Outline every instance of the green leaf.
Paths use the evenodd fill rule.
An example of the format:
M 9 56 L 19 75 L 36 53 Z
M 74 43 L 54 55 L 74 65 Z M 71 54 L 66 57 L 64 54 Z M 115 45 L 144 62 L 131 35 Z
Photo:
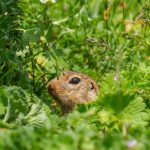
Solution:
M 41 29 L 36 27 L 37 28 L 33 28 L 29 30 L 28 29 L 25 33 L 24 31 L 23 37 L 23 40 L 26 44 L 30 42 L 38 42 L 40 38 L 41 34 Z
M 44 106 L 46 104 L 43 104 L 41 100 L 33 94 L 31 94 L 24 90 L 19 87 L 13 86 L 1 86 L 0 89 L 0 96 L 1 102 L 0 106 L 2 107 L 1 113 L 1 117 L 3 121 L 4 122 L 20 124 L 26 125 L 27 124 L 31 124 L 38 125 L 45 121 L 48 115 L 47 111 L 48 112 L 50 113 L 49 109 Z M 4 111 L 5 109 L 5 113 Z
M 121 114 L 118 115 L 123 117 L 120 117 L 123 119 L 121 120 L 127 121 L 127 122 L 132 124 L 133 125 L 145 125 L 149 122 L 146 121 L 149 119 L 148 114 L 145 110 L 146 106 L 141 97 L 136 97 L 134 100 L 130 101 L 130 102 L 127 107 L 123 110 Z

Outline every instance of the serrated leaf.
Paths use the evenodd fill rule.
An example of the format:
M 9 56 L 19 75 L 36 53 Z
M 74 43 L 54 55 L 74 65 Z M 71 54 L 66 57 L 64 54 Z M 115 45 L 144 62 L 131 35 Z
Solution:
M 6 112 L 2 111 L 2 113 L 4 117 L 2 117 L 3 122 L 14 123 L 18 124 L 19 123 L 20 125 L 33 124 L 38 126 L 40 123 L 40 125 L 46 120 L 47 112 L 50 109 L 44 109 L 46 108 L 40 99 L 33 94 L 32 95 L 19 87 L 13 86 L 1 86 L 0 89 L 0 95 L 1 105 L 5 111 Z
M 122 120 L 126 120 L 126 121 L 135 125 L 146 124 L 146 120 L 148 119 L 148 115 L 146 111 L 145 110 L 146 106 L 141 97 L 138 97 L 133 100 L 131 101 L 130 102 L 126 108 L 125 108 L 119 116 L 121 116 Z

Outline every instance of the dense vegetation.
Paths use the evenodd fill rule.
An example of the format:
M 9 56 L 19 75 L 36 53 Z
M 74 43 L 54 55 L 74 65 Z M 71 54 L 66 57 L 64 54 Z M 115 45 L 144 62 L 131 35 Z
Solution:
M 150 150 L 150 47 L 150 0 L 57 0 L 1 0 L 0 3 L 0 149 L 5 150 L 29 150 L 33 149 L 38 150 L 60 150 L 107 150 Z M 73 112 L 66 116 L 62 116 L 60 111 L 53 98 L 49 96 L 46 86 L 49 80 L 60 74 L 64 70 L 72 70 L 85 73 L 95 79 L 100 87 L 100 93 L 97 101 L 88 104 L 78 105 Z

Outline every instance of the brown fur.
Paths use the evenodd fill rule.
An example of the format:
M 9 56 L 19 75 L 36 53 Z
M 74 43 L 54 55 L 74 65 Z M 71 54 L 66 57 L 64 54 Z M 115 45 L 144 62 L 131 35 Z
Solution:
M 92 100 L 95 99 L 98 94 L 99 90 L 99 89 L 96 83 L 91 78 L 84 74 L 71 71 L 65 71 L 67 72 L 63 72 L 59 77 L 52 80 L 48 83 L 48 90 L 49 92 L 59 104 L 61 107 L 63 113 L 67 113 L 72 110 L 77 103 L 84 103 Z M 72 84 L 68 82 L 74 77 L 80 79 L 80 82 L 76 84 Z

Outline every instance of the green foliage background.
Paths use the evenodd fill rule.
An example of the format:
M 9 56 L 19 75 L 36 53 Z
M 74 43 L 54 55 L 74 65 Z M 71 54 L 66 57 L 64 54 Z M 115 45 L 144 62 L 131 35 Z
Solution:
M 18 150 L 22 149 L 29 150 L 34 149 L 38 150 L 60 149 L 68 150 L 72 149 L 77 150 L 104 150 L 108 149 L 113 150 L 146 150 L 150 149 L 150 55 L 150 0 L 114 0 L 110 1 L 106 0 L 40 0 L 1 0 L 0 3 L 0 100 L 0 149 L 10 149 Z M 58 106 L 57 108 L 53 99 L 49 96 L 46 86 L 49 80 L 60 74 L 64 70 L 72 70 L 85 73 L 95 79 L 100 87 L 100 93 L 97 101 L 89 104 L 83 104 L 76 107 L 74 111 L 66 116 L 62 116 Z

